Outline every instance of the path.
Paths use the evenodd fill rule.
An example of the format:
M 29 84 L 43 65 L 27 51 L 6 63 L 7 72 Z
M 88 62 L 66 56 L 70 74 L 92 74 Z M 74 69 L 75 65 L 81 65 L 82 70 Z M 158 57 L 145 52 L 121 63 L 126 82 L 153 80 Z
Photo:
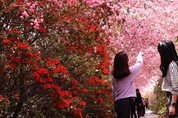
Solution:
M 141 118 L 161 118 L 159 115 L 151 113 L 153 112 L 149 110 L 147 110 L 146 109 L 145 114 L 144 116 L 141 116 Z

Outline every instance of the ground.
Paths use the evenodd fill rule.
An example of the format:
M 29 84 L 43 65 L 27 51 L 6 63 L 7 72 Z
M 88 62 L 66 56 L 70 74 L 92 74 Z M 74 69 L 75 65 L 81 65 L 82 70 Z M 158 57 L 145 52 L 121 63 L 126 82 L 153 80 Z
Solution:
M 161 118 L 159 115 L 151 113 L 153 112 L 149 110 L 147 110 L 146 109 L 145 114 L 144 116 L 141 116 L 141 118 Z

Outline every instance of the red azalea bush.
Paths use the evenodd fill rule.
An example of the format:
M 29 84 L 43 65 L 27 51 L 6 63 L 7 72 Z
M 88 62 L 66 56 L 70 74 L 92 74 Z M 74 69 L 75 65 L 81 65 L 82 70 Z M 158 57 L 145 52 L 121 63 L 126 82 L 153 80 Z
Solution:
M 0 0 L 1 27 L 0 34 L 0 48 L 1 54 L 0 69 L 1 83 L 0 90 L 0 106 L 0 114 L 4 117 L 67 117 L 65 118 L 78 117 L 96 118 L 99 117 L 114 117 L 115 115 L 113 104 L 110 79 L 110 73 L 112 50 L 108 36 L 101 27 L 107 25 L 107 17 L 113 14 L 109 7 L 107 7 L 105 3 L 91 7 L 84 2 L 75 0 L 71 1 L 65 0 L 39 1 L 5 0 Z

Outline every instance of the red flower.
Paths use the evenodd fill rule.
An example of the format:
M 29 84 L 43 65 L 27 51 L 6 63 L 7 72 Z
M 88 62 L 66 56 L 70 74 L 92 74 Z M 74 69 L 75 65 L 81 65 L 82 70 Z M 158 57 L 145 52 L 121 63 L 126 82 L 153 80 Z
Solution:
M 60 63 L 58 59 L 53 58 L 53 60 L 56 64 L 59 63 Z
M 34 53 L 36 56 L 40 56 L 40 53 L 35 51 Z
M 36 72 L 35 71 L 32 75 L 35 77 L 39 78 L 41 76 Z
M 73 95 L 78 95 L 78 92 L 76 91 L 72 92 L 75 94 Z
M 97 48 L 97 51 L 102 51 L 102 48 Z
M 15 57 L 11 59 L 11 61 L 18 62 L 22 61 L 21 60 L 21 58 L 19 57 Z
M 76 50 L 76 47 L 72 46 L 73 47 L 69 47 L 70 50 Z
M 81 111 L 81 108 L 78 107 L 77 110 L 80 111 Z
M 0 95 L 0 99 L 4 98 L 3 97 L 3 95 Z
M 11 51 L 11 47 L 10 45 L 7 49 L 6 47 L 6 50 Z
M 10 58 L 10 54 L 7 54 L 6 58 L 9 59 Z
M 78 111 L 77 112 L 78 115 L 82 116 L 81 109 L 82 108 L 77 108 Z M 80 118 L 82 118 L 81 116 Z
M 28 46 L 28 49 L 32 49 L 32 47 L 30 46 Z
M 49 84 L 45 84 L 44 86 L 44 90 L 45 89 L 51 88 L 51 85 Z
M 37 67 L 37 72 L 41 74 L 43 73 L 49 77 L 50 76 L 49 71 L 45 68 L 41 68 Z
M 18 47 L 21 47 L 23 49 L 27 47 L 27 44 L 23 43 L 20 42 L 18 45 Z
M 70 99 L 72 97 L 71 93 L 69 93 L 68 96 Z
M 76 87 L 77 90 L 80 90 L 80 87 Z
M 91 33 L 93 31 L 94 33 L 95 29 L 95 26 L 90 26 L 92 25 L 89 26 L 90 28 Z
M 98 98 L 96 102 L 101 102 L 102 99 L 100 98 Z
M 31 41 L 31 39 L 28 39 L 27 42 L 30 43 Z
M 85 87 L 82 91 L 85 93 L 87 93 L 87 89 Z
M 23 5 L 23 2 L 22 1 L 18 1 L 17 0 L 16 5 Z
M 71 109 L 71 113 L 74 114 L 77 112 L 73 109 L 72 111 Z
M 103 84 L 103 80 L 102 80 L 95 78 L 96 82 Z
M 107 74 L 107 69 L 103 69 L 103 73 L 106 74 Z
M 110 65 L 112 63 L 109 61 L 107 61 L 107 64 Z
M 15 97 L 18 98 L 18 94 L 15 94 Z
M 52 78 L 51 78 L 47 78 L 47 82 L 51 82 L 52 84 L 53 80 Z
M 9 64 L 9 67 L 13 69 L 17 68 L 16 67 L 16 64 Z
M 4 43 L 9 43 L 11 41 L 9 39 L 5 39 L 1 41 Z
M 80 102 L 80 105 L 86 105 L 86 102 Z
M 71 105 L 70 101 L 71 103 L 71 99 L 67 99 L 69 100 L 66 100 L 62 102 L 64 105 L 64 106 L 69 108 Z
M 68 91 L 64 91 L 59 94 L 62 96 L 62 97 L 66 95 L 68 95 L 69 92 Z
M 105 65 L 103 65 L 99 66 L 103 69 L 105 68 Z
M 87 118 L 93 118 L 88 115 L 86 117 Z
M 89 84 L 90 82 L 93 86 L 94 85 L 94 81 L 93 80 L 89 80 Z
M 4 33 L 2 33 L 2 36 L 6 36 L 6 34 Z
M 50 93 L 52 97 L 53 95 L 55 98 L 56 94 L 57 93 L 52 92 Z
M 73 84 L 72 89 L 75 90 L 77 86 L 75 84 L 74 86 Z
M 46 32 L 45 28 L 40 28 L 40 32 Z
M 105 85 L 108 85 L 110 83 L 106 82 L 105 81 Z
M 72 80 L 72 83 L 76 84 L 77 82 L 77 80 Z

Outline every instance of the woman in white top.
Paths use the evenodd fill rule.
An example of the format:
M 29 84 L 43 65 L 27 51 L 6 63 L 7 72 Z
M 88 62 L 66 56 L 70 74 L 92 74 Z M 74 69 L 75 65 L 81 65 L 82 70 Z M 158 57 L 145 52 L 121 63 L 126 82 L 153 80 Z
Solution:
M 166 40 L 162 40 L 164 41 L 160 41 L 158 45 L 158 51 L 160 55 L 161 59 L 160 71 L 161 69 L 163 79 L 162 88 L 163 91 L 167 91 L 167 102 L 168 112 L 169 118 L 177 118 L 178 116 L 178 100 L 177 102 L 178 96 L 178 80 L 177 82 L 178 76 L 178 65 L 177 63 L 178 59 L 174 44 L 172 41 Z

